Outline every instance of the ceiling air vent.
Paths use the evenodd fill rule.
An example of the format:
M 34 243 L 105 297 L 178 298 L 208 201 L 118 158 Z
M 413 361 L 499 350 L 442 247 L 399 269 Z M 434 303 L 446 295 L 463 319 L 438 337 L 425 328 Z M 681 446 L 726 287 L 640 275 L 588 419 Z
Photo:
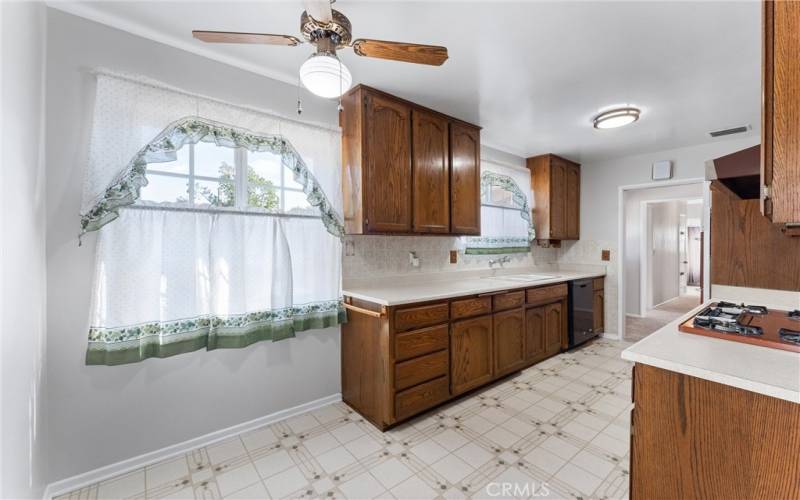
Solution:
M 740 126 L 731 128 L 714 131 L 709 132 L 709 135 L 714 138 L 724 136 L 736 134 L 746 132 L 750 129 L 750 125 Z

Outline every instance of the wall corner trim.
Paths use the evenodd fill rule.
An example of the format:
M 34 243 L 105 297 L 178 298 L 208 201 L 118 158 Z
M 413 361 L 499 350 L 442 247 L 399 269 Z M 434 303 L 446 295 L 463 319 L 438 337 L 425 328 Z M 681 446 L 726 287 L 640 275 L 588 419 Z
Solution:
M 341 393 L 337 393 L 328 396 L 222 429 L 172 445 L 73 476 L 50 483 L 45 489 L 43 500 L 50 500 L 55 497 L 110 478 L 180 455 L 198 447 L 207 446 L 239 434 L 341 401 Z

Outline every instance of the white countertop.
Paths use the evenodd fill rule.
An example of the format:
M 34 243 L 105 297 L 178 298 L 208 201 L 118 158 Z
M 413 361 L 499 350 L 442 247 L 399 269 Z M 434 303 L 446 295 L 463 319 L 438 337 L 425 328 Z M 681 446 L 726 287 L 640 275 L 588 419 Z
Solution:
M 622 359 L 645 364 L 793 402 L 800 403 L 800 354 L 781 350 L 680 332 L 678 328 L 679 324 L 705 306 L 699 306 L 679 319 L 660 329 L 622 352 Z
M 497 269 L 495 277 L 490 277 L 490 271 L 470 271 L 446 273 L 438 273 L 429 275 L 375 278 L 375 280 L 356 280 L 343 286 L 343 295 L 387 306 L 391 306 L 507 290 L 522 289 L 586 278 L 600 277 L 605 275 L 604 269 L 581 270 L 546 270 L 519 268 Z M 515 275 L 517 274 L 533 274 L 553 276 L 549 279 L 525 282 L 502 279 L 504 275 Z

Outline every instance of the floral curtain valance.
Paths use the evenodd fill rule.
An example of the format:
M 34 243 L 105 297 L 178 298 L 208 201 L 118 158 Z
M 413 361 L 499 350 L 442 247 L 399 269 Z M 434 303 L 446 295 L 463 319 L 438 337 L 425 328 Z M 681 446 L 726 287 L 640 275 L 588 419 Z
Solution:
M 467 237 L 466 242 L 465 254 L 497 254 L 530 252 L 530 242 L 535 239 L 535 229 L 531 219 L 528 197 L 521 189 L 516 181 L 510 176 L 487 170 L 481 173 L 481 200 L 486 200 L 490 189 L 497 188 L 510 194 L 510 206 L 502 208 L 495 207 L 488 204 L 482 205 L 482 235 L 478 237 Z
M 121 207 L 132 205 L 139 197 L 141 188 L 147 184 L 146 171 L 149 164 L 176 160 L 176 151 L 188 144 L 196 143 L 200 141 L 213 142 L 218 146 L 234 148 L 244 148 L 253 152 L 270 152 L 280 156 L 282 164 L 293 172 L 294 180 L 300 184 L 311 206 L 317 207 L 323 223 L 328 231 L 336 237 L 342 237 L 344 233 L 343 223 L 317 180 L 292 145 L 284 137 L 272 135 L 261 135 L 229 125 L 217 123 L 201 117 L 185 117 L 170 125 L 137 153 L 127 164 L 117 180 L 105 190 L 103 197 L 96 202 L 92 208 L 81 216 L 82 233 L 96 230 L 117 218 Z
M 190 93 L 147 78 L 97 71 L 96 97 L 81 211 L 81 232 L 94 231 L 118 217 L 118 208 L 133 204 L 146 180 L 146 164 L 173 160 L 175 150 L 185 143 L 209 140 L 225 145 L 246 147 L 254 151 L 268 151 L 281 155 L 283 163 L 293 171 L 297 181 L 301 183 L 312 206 L 318 207 L 327 228 L 334 234 L 341 232 L 340 151 L 340 133 L 338 129 L 299 121 L 261 110 Z

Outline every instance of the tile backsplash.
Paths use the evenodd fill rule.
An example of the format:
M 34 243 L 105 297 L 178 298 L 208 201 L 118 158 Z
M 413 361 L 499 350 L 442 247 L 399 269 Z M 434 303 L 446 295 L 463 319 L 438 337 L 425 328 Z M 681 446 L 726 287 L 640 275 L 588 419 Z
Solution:
M 471 270 L 489 269 L 488 260 L 501 257 L 497 255 L 467 255 L 463 253 L 463 240 L 459 237 L 435 236 L 348 236 L 345 240 L 345 247 L 353 252 L 344 252 L 343 261 L 343 279 L 367 278 L 413 274 Z M 542 266 L 556 263 L 557 249 L 533 246 L 531 253 L 509 254 L 511 261 L 504 264 L 504 268 Z M 419 260 L 419 267 L 413 267 L 409 259 L 409 252 L 414 252 Z M 450 264 L 450 250 L 458 251 L 458 263 Z

